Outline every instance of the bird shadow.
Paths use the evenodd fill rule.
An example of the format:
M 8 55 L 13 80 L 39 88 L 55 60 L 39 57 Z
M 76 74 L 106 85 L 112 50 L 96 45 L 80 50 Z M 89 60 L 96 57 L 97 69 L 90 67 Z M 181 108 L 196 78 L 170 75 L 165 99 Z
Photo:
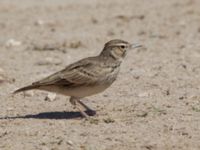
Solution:
M 72 111 L 68 112 L 65 111 L 61 112 L 44 112 L 36 114 L 30 114 L 22 116 L 10 116 L 0 117 L 0 120 L 7 119 L 70 119 L 79 118 L 83 118 L 80 112 L 76 112 Z M 85 111 L 89 116 L 93 116 L 97 113 L 93 110 L 89 110 Z

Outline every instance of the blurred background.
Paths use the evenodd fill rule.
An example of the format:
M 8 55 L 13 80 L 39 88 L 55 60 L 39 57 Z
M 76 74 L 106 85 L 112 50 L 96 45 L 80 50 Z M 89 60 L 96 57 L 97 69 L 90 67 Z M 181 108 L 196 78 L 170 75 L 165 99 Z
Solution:
M 88 0 L 77 1 L 69 0 L 1 0 L 0 5 L 0 106 L 0 149 L 22 149 L 61 150 L 65 149 L 78 150 L 119 150 L 124 149 L 153 150 L 166 149 L 195 150 L 200 149 L 200 68 L 200 0 L 124 0 L 110 0 L 106 1 Z M 96 121 L 85 121 L 79 117 L 70 117 L 70 113 L 74 111 L 69 103 L 67 98 L 60 95 L 55 95 L 48 100 L 48 93 L 32 91 L 13 98 L 8 96 L 15 89 L 33 82 L 63 68 L 67 65 L 82 58 L 99 54 L 105 43 L 112 39 L 120 39 L 141 44 L 145 47 L 130 52 L 122 66 L 118 80 L 112 87 L 103 93 L 89 98 L 87 104 L 97 110 L 97 115 L 93 117 Z

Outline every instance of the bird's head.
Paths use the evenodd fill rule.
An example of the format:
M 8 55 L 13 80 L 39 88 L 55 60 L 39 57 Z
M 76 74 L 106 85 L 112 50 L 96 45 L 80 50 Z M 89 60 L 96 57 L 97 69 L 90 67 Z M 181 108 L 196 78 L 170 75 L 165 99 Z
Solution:
M 101 53 L 100 54 L 101 56 L 106 57 L 110 57 L 115 60 L 119 61 L 123 61 L 122 60 L 126 55 L 126 54 L 129 49 L 133 49 L 139 47 L 141 47 L 141 45 L 135 44 L 131 44 L 128 42 L 121 40 L 117 39 L 109 41 L 105 44 L 103 49 Z

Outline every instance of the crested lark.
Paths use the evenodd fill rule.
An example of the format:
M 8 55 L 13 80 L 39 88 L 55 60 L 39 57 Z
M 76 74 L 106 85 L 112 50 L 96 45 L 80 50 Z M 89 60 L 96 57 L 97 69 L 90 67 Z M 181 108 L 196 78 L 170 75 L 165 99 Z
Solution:
M 82 102 L 79 100 L 82 98 L 99 93 L 103 91 L 109 87 L 116 79 L 119 72 L 120 66 L 121 63 L 126 54 L 127 50 L 141 46 L 139 45 L 134 45 L 129 43 L 125 41 L 116 39 L 117 40 L 112 40 L 106 43 L 102 51 L 98 56 L 85 58 L 68 66 L 64 69 L 49 76 L 39 81 L 35 82 L 28 86 L 19 89 L 14 92 L 14 94 L 20 92 L 28 90 L 33 90 L 35 89 L 48 91 L 70 96 L 70 101 L 72 105 L 78 109 L 84 117 L 89 117 L 86 113 L 81 107 L 87 110 L 92 110 Z

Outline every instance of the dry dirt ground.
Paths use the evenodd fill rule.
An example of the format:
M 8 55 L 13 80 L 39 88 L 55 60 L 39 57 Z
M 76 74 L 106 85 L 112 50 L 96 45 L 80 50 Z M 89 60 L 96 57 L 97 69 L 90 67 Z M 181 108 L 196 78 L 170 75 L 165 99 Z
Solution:
M 0 0 L 0 150 L 128 150 L 200 150 L 200 144 L 200 18 L 200 0 L 110 0 L 106 1 L 84 0 L 80 1 L 68 0 Z M 105 92 L 88 98 L 85 103 L 97 111 L 97 115 L 92 117 L 89 122 L 81 118 L 79 113 L 74 110 L 66 97 L 59 95 L 53 100 L 45 99 L 47 92 L 35 91 L 18 95 L 12 98 L 8 95 L 15 89 L 35 81 L 63 68 L 68 64 L 87 56 L 98 55 L 106 41 L 117 38 L 144 44 L 143 48 L 130 52 L 121 67 L 121 71 L 117 81 Z

